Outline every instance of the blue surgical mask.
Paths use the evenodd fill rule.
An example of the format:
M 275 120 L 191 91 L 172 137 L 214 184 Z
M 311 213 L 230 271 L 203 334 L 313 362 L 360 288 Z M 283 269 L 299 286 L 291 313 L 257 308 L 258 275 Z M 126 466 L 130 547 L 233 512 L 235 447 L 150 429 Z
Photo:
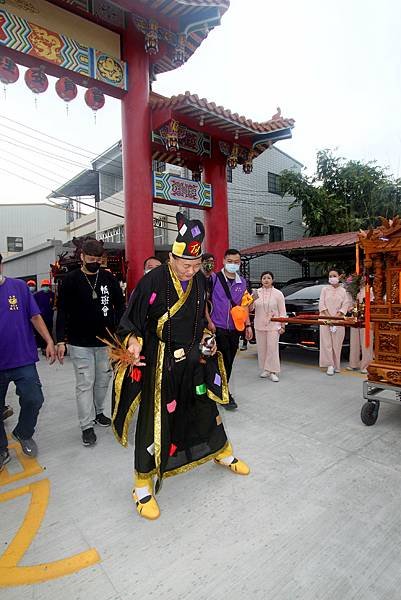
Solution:
M 224 267 L 227 272 L 232 273 L 236 273 L 239 271 L 240 267 L 240 265 L 233 263 L 226 263 Z
M 49 292 L 50 289 L 49 286 L 42 286 L 42 291 L 47 292 Z

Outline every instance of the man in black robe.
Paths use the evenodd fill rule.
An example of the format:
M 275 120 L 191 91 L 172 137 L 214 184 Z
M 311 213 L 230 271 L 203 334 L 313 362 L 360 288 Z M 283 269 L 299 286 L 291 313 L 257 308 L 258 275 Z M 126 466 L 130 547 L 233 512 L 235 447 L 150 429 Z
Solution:
M 134 357 L 134 367 L 122 362 L 115 368 L 112 415 L 114 431 L 118 440 L 126 446 L 128 442 L 128 429 L 135 410 L 139 407 L 135 441 L 135 479 L 133 495 L 139 515 L 149 519 L 156 519 L 160 513 L 153 491 L 153 478 L 156 478 L 156 492 L 164 478 L 186 471 L 211 459 L 235 473 L 247 475 L 250 469 L 244 462 L 234 457 L 215 403 L 226 404 L 229 400 L 226 374 L 221 354 L 217 352 L 215 342 L 211 341 L 211 357 L 203 358 L 201 354 L 202 345 L 211 334 L 205 327 L 206 281 L 200 270 L 201 262 L 201 245 L 204 235 L 203 224 L 199 221 L 189 221 L 183 214 L 177 213 L 177 221 L 179 232 L 169 257 L 169 262 L 154 269 L 144 276 L 135 289 L 118 331 L 124 345 Z

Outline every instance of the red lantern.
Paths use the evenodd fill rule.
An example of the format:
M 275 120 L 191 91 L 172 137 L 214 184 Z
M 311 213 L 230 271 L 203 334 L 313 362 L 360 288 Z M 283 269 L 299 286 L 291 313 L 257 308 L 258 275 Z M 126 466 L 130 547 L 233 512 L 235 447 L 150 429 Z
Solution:
M 56 92 L 58 96 L 66 102 L 69 102 L 76 98 L 78 91 L 76 84 L 68 77 L 63 77 L 56 81 L 55 88 Z
M 14 83 L 18 80 L 19 76 L 19 71 L 18 67 L 15 62 L 11 59 L 5 56 L 0 57 L 0 81 L 5 85 Z
M 33 93 L 38 94 L 45 92 L 47 90 L 49 82 L 47 77 L 43 69 L 39 68 L 29 68 L 25 73 L 24 79 L 27 86 Z
M 90 88 L 85 92 L 85 96 L 84 96 L 86 104 L 94 111 L 96 111 L 100 109 L 104 106 L 105 102 L 105 97 L 103 93 L 100 89 L 96 88 Z

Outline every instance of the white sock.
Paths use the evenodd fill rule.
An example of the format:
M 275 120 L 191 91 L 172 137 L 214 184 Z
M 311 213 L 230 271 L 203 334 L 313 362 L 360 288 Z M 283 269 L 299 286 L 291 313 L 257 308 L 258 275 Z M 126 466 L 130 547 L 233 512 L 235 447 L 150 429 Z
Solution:
M 151 493 L 148 486 L 143 486 L 145 487 L 135 487 L 135 492 L 138 499 L 140 501 L 147 496 L 151 495 Z
M 229 456 L 219 459 L 218 460 L 223 463 L 227 465 L 230 465 L 233 461 L 235 457 L 233 455 L 229 455 Z

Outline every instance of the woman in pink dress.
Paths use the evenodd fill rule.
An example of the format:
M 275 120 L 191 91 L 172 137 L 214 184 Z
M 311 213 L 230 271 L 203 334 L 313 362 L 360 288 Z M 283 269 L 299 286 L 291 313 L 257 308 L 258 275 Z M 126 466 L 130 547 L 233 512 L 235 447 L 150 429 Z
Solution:
M 371 324 L 370 337 L 370 342 L 369 347 L 366 347 L 365 342 L 365 327 L 357 328 L 350 328 L 350 344 L 349 365 L 345 368 L 350 371 L 354 370 L 358 370 L 363 374 L 367 374 L 367 368 L 369 364 L 373 359 L 373 327 Z M 353 308 L 359 301 L 360 305 L 365 299 L 365 287 L 362 283 L 355 302 L 353 301 L 350 295 L 350 308 Z M 370 288 L 370 299 L 372 303 L 374 299 L 373 290 Z
M 319 363 L 320 367 L 327 368 L 326 374 L 331 375 L 340 372 L 340 363 L 342 346 L 345 334 L 345 328 L 342 326 L 320 326 L 320 348 Z M 338 270 L 332 269 L 329 273 L 329 284 L 322 289 L 319 302 L 319 315 L 326 317 L 344 317 L 349 308 L 349 300 L 348 295 L 345 289 L 340 283 L 340 278 Z
M 279 338 L 285 329 L 284 324 L 270 321 L 272 317 L 287 317 L 284 297 L 282 292 L 273 287 L 274 277 L 272 271 L 266 271 L 261 274 L 261 282 L 262 286 L 256 291 L 253 305 L 255 312 L 254 324 L 257 346 L 259 366 L 261 370 L 260 377 L 265 378 L 270 377 L 271 381 L 275 382 L 279 381 L 280 364 L 279 353 Z

